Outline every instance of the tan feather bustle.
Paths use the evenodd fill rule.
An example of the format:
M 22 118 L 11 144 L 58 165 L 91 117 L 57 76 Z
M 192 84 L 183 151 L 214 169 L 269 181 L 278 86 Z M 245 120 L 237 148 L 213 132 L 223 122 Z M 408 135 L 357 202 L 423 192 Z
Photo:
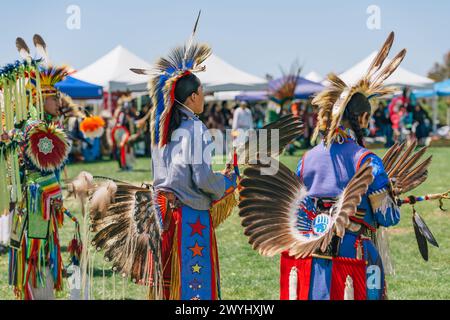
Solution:
M 364 95 L 368 98 L 376 96 L 381 96 L 393 93 L 396 88 L 383 86 L 383 82 L 395 71 L 405 57 L 406 53 L 405 49 L 401 50 L 390 63 L 381 69 L 391 49 L 394 39 L 394 33 L 391 32 L 378 53 L 370 65 L 365 75 L 354 85 L 350 87 L 334 74 L 330 74 L 327 79 L 331 84 L 314 98 L 312 103 L 319 108 L 318 117 L 318 123 L 312 138 L 314 140 L 318 137 L 319 133 L 323 133 L 323 139 L 326 146 L 330 146 L 336 136 L 337 129 L 341 122 L 343 114 L 348 103 L 355 93 L 360 93 Z
M 306 188 L 295 174 L 282 164 L 278 162 L 279 170 L 273 175 L 264 175 L 261 170 L 268 167 L 261 164 L 251 165 L 243 171 L 245 177 L 240 184 L 240 193 L 239 214 L 242 219 L 241 223 L 244 228 L 244 232 L 253 248 L 263 255 L 270 256 L 286 251 L 296 258 L 309 256 L 318 250 L 325 251 L 335 233 L 342 238 L 349 223 L 349 217 L 354 215 L 363 195 L 367 192 L 368 186 L 373 182 L 372 169 L 369 160 L 360 168 L 344 190 L 338 201 L 333 207 L 331 213 L 333 225 L 324 235 L 317 239 L 311 240 L 304 237 L 300 234 L 296 226 L 299 204 L 307 195 Z
M 91 231 L 95 233 L 92 243 L 98 250 L 104 250 L 105 259 L 113 264 L 113 269 L 125 277 L 129 277 L 133 282 L 149 286 L 151 290 L 150 296 L 156 299 L 163 299 L 163 287 L 161 254 L 161 242 L 162 228 L 158 214 L 153 202 L 153 196 L 151 187 L 147 188 L 135 186 L 125 183 L 108 180 L 104 183 L 99 184 L 91 199 L 90 213 L 91 223 Z

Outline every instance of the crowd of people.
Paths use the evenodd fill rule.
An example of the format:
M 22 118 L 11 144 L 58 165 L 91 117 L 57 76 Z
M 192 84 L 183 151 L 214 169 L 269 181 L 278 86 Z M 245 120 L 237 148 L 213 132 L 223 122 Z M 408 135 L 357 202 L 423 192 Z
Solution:
M 380 101 L 372 119 L 371 125 L 370 136 L 375 138 L 379 136 L 383 138 L 387 147 L 390 147 L 394 142 L 413 139 L 415 137 L 418 141 L 420 145 L 428 145 L 430 141 L 430 136 L 432 132 L 432 120 L 427 110 L 428 108 L 424 100 L 418 101 L 405 88 L 403 95 L 394 98 L 388 103 Z
M 136 156 L 151 157 L 151 134 L 147 119 L 152 106 L 149 99 L 139 109 L 136 100 L 127 95 L 119 99 L 117 109 L 112 113 L 105 109 L 99 114 L 105 121 L 105 131 L 101 138 L 91 139 L 86 139 L 79 129 L 80 119 L 73 119 L 68 129 L 73 140 L 73 146 L 69 161 L 94 161 L 104 159 L 117 159 L 120 167 L 125 170 L 130 170 Z M 288 145 L 286 152 L 292 154 L 299 149 L 308 149 L 313 145 L 311 138 L 317 123 L 317 112 L 310 100 L 294 100 L 288 108 L 283 108 L 270 101 L 248 102 L 242 101 L 214 101 L 206 103 L 204 113 L 199 116 L 208 129 L 215 129 L 224 132 L 228 130 L 245 130 L 262 128 L 266 124 L 275 121 L 282 115 L 290 113 L 301 118 L 304 124 L 304 135 L 293 143 Z M 424 100 L 416 100 L 409 90 L 405 89 L 402 95 L 395 97 L 390 100 L 379 100 L 376 108 L 371 119 L 366 139 L 368 143 L 380 143 L 388 148 L 398 141 L 410 140 L 416 138 L 420 145 L 429 145 L 432 131 L 432 121 L 429 114 L 429 107 Z M 126 131 L 127 139 L 126 164 L 121 164 L 119 155 L 120 147 L 116 148 L 112 133 L 115 127 L 119 127 Z M 87 107 L 88 113 L 93 111 Z M 120 135 L 121 130 L 115 132 Z

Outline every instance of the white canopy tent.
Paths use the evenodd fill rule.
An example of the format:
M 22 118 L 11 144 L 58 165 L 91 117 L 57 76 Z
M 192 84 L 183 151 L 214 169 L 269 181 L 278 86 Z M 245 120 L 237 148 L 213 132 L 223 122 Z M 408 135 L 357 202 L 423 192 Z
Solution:
M 213 54 L 203 63 L 206 67 L 206 71 L 195 74 L 200 78 L 204 87 L 206 92 L 240 91 L 263 90 L 267 88 L 267 81 L 263 79 L 243 71 L 229 64 L 217 56 Z M 134 82 L 130 82 L 127 88 L 132 91 L 145 91 L 147 86 L 147 79 L 143 80 L 141 76 L 141 79 Z
M 90 65 L 75 73 L 74 76 L 78 79 L 102 86 L 107 91 L 126 90 L 126 85 L 135 82 L 142 81 L 142 76 L 136 74 L 130 71 L 130 68 L 134 67 L 150 69 L 152 65 L 120 45 Z
M 129 70 L 131 68 L 152 69 L 152 65 L 120 45 L 90 65 L 75 73 L 74 76 L 78 79 L 103 86 L 106 91 L 127 90 L 138 92 L 146 91 L 148 79 L 144 76 L 135 74 Z M 245 72 L 229 64 L 213 54 L 205 61 L 206 71 L 197 74 L 208 92 L 225 91 L 234 91 L 261 90 L 266 89 L 267 81 L 263 79 Z
M 395 72 L 384 82 L 385 85 L 408 86 L 414 88 L 432 87 L 434 81 L 426 77 L 421 76 L 403 68 L 400 65 Z M 377 51 L 373 51 L 369 56 L 346 71 L 340 74 L 339 76 L 343 81 L 349 85 L 355 84 L 367 71 L 371 63 L 377 54 Z M 386 65 L 392 60 L 386 59 L 383 65 Z
M 324 77 L 315 71 L 312 71 L 307 74 L 304 78 L 311 81 L 319 83 L 324 80 Z

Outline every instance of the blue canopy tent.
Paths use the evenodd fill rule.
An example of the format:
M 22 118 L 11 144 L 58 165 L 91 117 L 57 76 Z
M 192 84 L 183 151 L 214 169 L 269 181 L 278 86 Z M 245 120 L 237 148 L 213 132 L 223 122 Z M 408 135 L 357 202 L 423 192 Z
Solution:
M 58 83 L 55 86 L 57 89 L 75 99 L 103 99 L 103 87 L 86 82 L 82 81 L 68 75 L 65 80 Z
M 413 91 L 414 94 L 416 98 L 426 98 L 435 96 L 449 96 L 450 94 L 450 79 L 447 79 L 447 80 L 440 82 L 434 84 L 432 89 L 416 90 Z
M 437 119 L 438 121 L 437 109 L 438 97 L 450 96 L 450 79 L 440 82 L 434 84 L 432 89 L 420 90 L 414 90 L 413 93 L 416 98 L 432 98 L 433 118 L 433 132 L 437 133 Z
M 450 94 L 450 79 L 447 79 L 447 80 L 437 83 L 434 86 L 434 88 L 438 96 L 449 96 Z

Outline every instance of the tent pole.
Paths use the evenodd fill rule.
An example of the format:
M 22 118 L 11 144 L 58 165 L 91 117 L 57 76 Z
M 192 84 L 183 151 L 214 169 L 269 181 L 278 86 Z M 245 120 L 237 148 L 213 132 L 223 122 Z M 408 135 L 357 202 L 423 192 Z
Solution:
M 450 109 L 448 105 L 447 106 L 447 121 L 446 125 L 449 126 L 450 126 Z
M 108 89 L 108 93 L 107 108 L 111 113 L 112 111 L 112 94 L 111 87 L 109 84 Z
M 437 134 L 438 115 L 438 105 L 437 107 L 438 98 L 436 92 L 433 96 L 432 101 L 433 119 L 433 134 Z

